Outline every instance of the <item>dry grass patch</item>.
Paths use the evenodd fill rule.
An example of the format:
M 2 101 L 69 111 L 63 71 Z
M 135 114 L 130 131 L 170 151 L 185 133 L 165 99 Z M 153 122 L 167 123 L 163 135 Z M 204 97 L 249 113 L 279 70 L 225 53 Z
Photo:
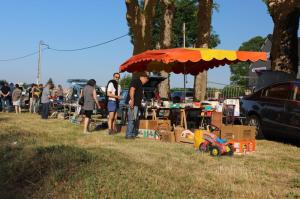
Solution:
M 240 156 L 213 158 L 206 154 L 202 154 L 194 151 L 192 145 L 162 143 L 162 142 L 143 139 L 131 140 L 125 140 L 123 135 L 109 136 L 103 131 L 96 132 L 91 135 L 82 135 L 82 127 L 71 124 L 67 121 L 51 120 L 46 121 L 40 120 L 38 116 L 26 114 L 17 117 L 13 114 L 4 114 L 0 113 L 0 151 L 1 155 L 0 164 L 0 192 L 1 198 L 300 198 L 300 149 L 294 146 L 270 141 L 258 141 L 257 152 L 246 156 Z

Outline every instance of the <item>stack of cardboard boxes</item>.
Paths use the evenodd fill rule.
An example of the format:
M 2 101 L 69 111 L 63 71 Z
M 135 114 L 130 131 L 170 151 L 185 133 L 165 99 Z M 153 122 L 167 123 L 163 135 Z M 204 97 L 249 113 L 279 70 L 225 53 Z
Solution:
M 140 120 L 139 127 L 139 137 L 141 137 L 150 139 L 161 140 L 159 139 L 163 136 L 161 135 L 167 136 L 171 133 L 170 128 L 171 130 L 171 124 L 170 120 Z M 171 137 L 170 139 L 172 139 Z
M 256 149 L 256 139 L 255 141 L 256 133 L 256 127 L 252 126 L 240 125 L 226 125 L 222 123 L 222 113 L 220 113 L 214 112 L 212 116 L 212 125 L 217 127 L 219 130 L 215 132 L 217 136 L 222 138 L 223 139 L 227 139 L 229 143 L 230 143 L 234 146 L 236 155 L 237 154 L 243 154 L 251 152 L 254 152 Z
M 223 139 L 227 139 L 229 143 L 230 143 L 234 146 L 236 154 L 243 154 L 251 152 L 255 152 L 256 148 L 256 138 L 255 140 L 256 133 L 256 129 L 254 126 L 236 125 L 222 125 L 221 128 L 221 138 Z

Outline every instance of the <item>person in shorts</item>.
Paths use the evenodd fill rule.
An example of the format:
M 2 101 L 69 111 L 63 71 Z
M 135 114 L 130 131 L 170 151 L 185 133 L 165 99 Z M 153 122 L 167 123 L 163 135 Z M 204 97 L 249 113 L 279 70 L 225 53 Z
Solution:
M 96 104 L 99 109 L 100 107 L 99 103 L 98 101 L 95 86 L 96 88 L 96 82 L 94 79 L 90 79 L 87 83 L 87 84 L 81 91 L 81 95 L 79 96 L 84 97 L 84 99 L 83 108 L 85 116 L 84 125 L 84 129 L 83 133 L 86 134 L 88 133 L 88 128 L 91 117 Z
M 21 112 L 21 99 L 22 91 L 19 85 L 17 84 L 16 83 L 15 88 L 12 94 L 12 101 L 13 105 L 15 108 L 15 110 L 16 114 L 20 114 Z
M 119 103 L 121 91 L 121 87 L 119 84 L 120 74 L 118 73 L 114 73 L 113 75 L 113 79 L 108 82 L 106 89 L 107 107 L 109 113 L 108 126 L 108 134 L 111 134 L 109 135 L 116 133 L 115 126 L 115 122 L 117 119 L 117 111 L 119 107 Z

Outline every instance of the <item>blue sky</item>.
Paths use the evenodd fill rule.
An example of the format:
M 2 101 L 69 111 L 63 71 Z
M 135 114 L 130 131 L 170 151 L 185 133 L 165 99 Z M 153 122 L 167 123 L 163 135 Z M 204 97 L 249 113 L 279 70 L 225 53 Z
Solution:
M 54 48 L 68 49 L 84 47 L 105 41 L 127 33 L 128 29 L 125 16 L 126 12 L 125 0 L 91 0 L 87 1 L 79 0 L 28 0 L 24 1 L 16 0 L 0 0 L 0 23 L 1 27 L 0 38 L 0 59 L 4 59 L 23 55 L 37 50 L 39 41 L 42 40 Z M 118 70 L 118 66 L 132 55 L 132 47 L 129 36 L 115 42 L 89 50 L 74 52 L 56 52 L 48 50 L 43 52 L 42 61 L 42 79 L 44 83 L 50 76 L 55 83 L 65 84 L 67 78 L 96 78 L 98 85 L 104 85 L 111 77 L 112 73 Z M 221 44 L 216 48 L 236 50 L 241 43 L 257 35 L 265 36 L 273 31 L 273 23 L 262 0 L 217 0 L 216 2 L 220 5 L 219 12 L 214 12 L 212 24 L 216 33 L 220 36 Z M 0 62 L 1 73 L 0 78 L 15 82 L 36 82 L 37 55 L 20 60 L 11 62 Z M 229 83 L 230 72 L 229 67 L 225 66 L 209 71 L 209 80 L 221 83 Z M 182 86 L 182 75 L 172 75 L 171 86 Z M 188 86 L 192 86 L 192 78 L 188 77 Z

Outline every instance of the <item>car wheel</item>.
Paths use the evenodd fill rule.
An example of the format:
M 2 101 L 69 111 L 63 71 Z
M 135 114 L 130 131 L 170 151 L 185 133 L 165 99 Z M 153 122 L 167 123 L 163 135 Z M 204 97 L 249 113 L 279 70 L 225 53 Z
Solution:
M 253 115 L 252 114 L 249 118 L 249 125 L 252 126 L 256 126 L 256 137 L 257 139 L 261 139 L 264 138 L 264 137 L 261 126 L 261 122 L 259 118 L 257 117 L 259 116 Z

